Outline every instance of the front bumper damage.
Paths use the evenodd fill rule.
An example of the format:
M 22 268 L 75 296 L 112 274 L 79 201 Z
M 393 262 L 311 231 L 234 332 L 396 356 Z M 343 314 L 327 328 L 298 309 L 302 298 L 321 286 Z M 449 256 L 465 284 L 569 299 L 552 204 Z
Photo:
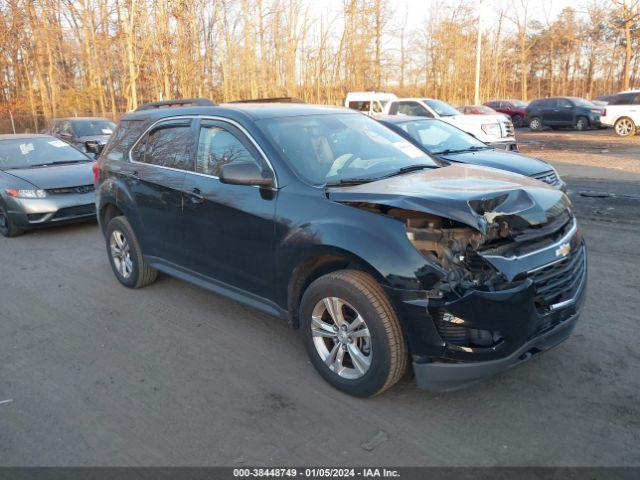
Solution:
M 395 305 L 406 333 L 412 357 L 415 376 L 419 387 L 431 391 L 449 391 L 459 389 L 514 367 L 555 346 L 569 337 L 578 319 L 585 294 L 587 279 L 587 262 L 586 249 L 579 229 L 572 229 L 571 237 L 532 254 L 518 258 L 502 259 L 504 272 L 512 281 L 504 290 L 490 291 L 470 289 L 458 298 L 446 298 L 438 292 L 399 290 L 387 287 L 387 292 Z M 442 316 L 438 317 L 444 310 L 455 322 L 456 331 L 485 331 L 495 339 L 494 344 L 482 346 L 461 345 L 450 341 L 439 326 Z M 558 260 L 555 255 L 559 245 L 569 245 L 572 253 Z

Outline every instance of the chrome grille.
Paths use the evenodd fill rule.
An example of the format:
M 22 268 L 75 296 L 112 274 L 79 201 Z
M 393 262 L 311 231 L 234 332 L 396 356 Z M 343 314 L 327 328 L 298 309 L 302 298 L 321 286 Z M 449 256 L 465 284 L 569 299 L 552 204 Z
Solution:
M 512 122 L 508 120 L 506 120 L 503 124 L 503 136 L 506 137 L 512 137 L 516 134 L 515 133 L 514 127 Z
M 583 282 L 586 272 L 586 255 L 584 245 L 582 244 L 575 248 L 563 259 L 528 273 L 533 282 L 535 289 L 534 303 L 538 311 L 547 312 L 560 308 L 559 306 L 565 302 L 569 302 L 575 298 Z
M 89 184 L 91 185 L 86 185 L 70 187 L 49 189 L 46 190 L 47 194 L 52 195 L 77 194 L 83 194 L 88 193 L 94 191 L 95 188 L 93 184 Z
M 538 180 L 542 181 L 550 185 L 555 186 L 559 184 L 559 179 L 555 171 L 551 170 L 547 171 L 541 173 L 532 175 L 531 177 Z

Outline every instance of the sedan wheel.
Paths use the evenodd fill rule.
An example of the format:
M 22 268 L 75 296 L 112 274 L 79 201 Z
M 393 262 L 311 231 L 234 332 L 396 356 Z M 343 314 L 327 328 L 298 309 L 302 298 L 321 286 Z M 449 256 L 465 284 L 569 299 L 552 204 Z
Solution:
M 614 129 L 617 135 L 624 137 L 632 135 L 635 131 L 636 128 L 634 123 L 631 119 L 627 118 L 621 118 L 614 124 Z
M 542 129 L 542 125 L 541 120 L 537 117 L 532 117 L 529 124 L 530 129 L 533 130 L 537 131 Z
M 341 377 L 347 379 L 356 379 L 362 377 L 369 370 L 372 358 L 371 337 L 367 324 L 360 314 L 346 301 L 337 297 L 326 297 L 317 303 L 312 314 L 311 329 L 314 343 L 317 353 L 328 368 Z
M 580 131 L 584 131 L 588 128 L 589 124 L 587 119 L 583 117 L 579 117 L 577 121 L 575 126 L 576 130 Z
M 129 243 L 121 230 L 113 230 L 110 240 L 110 249 L 113 262 L 116 269 L 123 279 L 128 279 L 131 275 L 133 268 Z
M 20 228 L 16 227 L 9 215 L 5 210 L 4 206 L 0 205 L 0 235 L 7 237 L 14 237 L 19 235 L 24 232 Z

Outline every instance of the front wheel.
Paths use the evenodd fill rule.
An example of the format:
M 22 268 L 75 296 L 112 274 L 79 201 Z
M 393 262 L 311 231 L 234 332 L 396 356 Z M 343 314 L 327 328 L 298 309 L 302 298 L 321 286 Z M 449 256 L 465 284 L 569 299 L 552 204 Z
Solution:
M 617 120 L 614 125 L 614 131 L 618 136 L 625 137 L 633 135 L 636 133 L 636 127 L 635 123 L 629 117 L 624 117 Z
M 144 258 L 138 241 L 127 219 L 123 216 L 119 216 L 114 218 L 108 223 L 106 231 L 106 244 L 110 262 L 113 272 L 120 283 L 129 288 L 140 288 L 148 285 L 154 282 L 157 276 L 157 271 L 153 268 L 149 266 Z
M 17 236 L 23 233 L 23 230 L 17 227 L 4 206 L 0 203 L 0 234 L 5 237 L 9 238 Z
M 534 131 L 538 131 L 542 130 L 542 123 L 540 118 L 538 117 L 532 117 L 529 122 L 529 128 Z
M 367 273 L 353 270 L 343 270 L 322 276 L 311 284 L 303 296 L 300 311 L 300 325 L 306 350 L 312 363 L 323 378 L 336 388 L 353 396 L 366 397 L 376 395 L 391 387 L 402 377 L 407 367 L 407 348 L 399 322 L 389 299 L 377 281 Z

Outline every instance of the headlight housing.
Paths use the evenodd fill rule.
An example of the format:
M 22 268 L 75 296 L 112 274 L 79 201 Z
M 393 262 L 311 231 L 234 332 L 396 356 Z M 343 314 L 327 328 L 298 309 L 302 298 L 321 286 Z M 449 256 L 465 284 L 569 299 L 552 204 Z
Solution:
M 47 195 L 46 191 L 41 189 L 6 189 L 5 191 L 8 196 L 16 198 L 34 199 L 37 198 L 45 198 Z
M 492 123 L 490 124 L 483 124 L 482 123 L 481 128 L 484 133 L 489 136 L 499 137 L 501 136 L 501 132 L 500 125 L 497 123 Z

